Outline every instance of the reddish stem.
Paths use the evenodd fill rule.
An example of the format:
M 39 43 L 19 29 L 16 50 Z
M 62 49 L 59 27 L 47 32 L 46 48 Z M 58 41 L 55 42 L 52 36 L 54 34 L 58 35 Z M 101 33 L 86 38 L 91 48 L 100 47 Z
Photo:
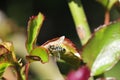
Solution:
M 27 63 L 25 66 L 25 72 L 26 80 L 28 80 L 28 78 L 29 66 L 31 64 Z
M 109 10 L 106 10 L 105 15 L 104 25 L 105 23 L 106 25 L 109 24 L 110 19 L 110 15 Z

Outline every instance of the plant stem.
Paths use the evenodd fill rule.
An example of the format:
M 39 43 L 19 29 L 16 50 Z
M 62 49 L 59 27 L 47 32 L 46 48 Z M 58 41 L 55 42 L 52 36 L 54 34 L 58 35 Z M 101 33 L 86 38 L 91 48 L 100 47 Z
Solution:
M 106 25 L 109 24 L 110 19 L 110 15 L 109 10 L 106 10 L 105 15 L 104 25 L 105 23 Z
M 28 80 L 28 75 L 30 63 L 26 63 L 25 68 L 25 70 L 26 80 Z
M 67 0 L 68 2 L 69 7 L 72 15 L 73 17 L 74 22 L 76 27 L 77 33 L 81 41 L 82 45 L 86 44 L 86 43 L 90 37 L 91 35 L 91 34 L 88 23 L 87 22 L 87 21 L 83 8 L 80 0 Z
M 17 80 L 25 80 L 24 76 L 25 75 L 21 74 L 21 66 L 17 63 L 15 63 L 14 69 L 16 70 L 17 74 Z

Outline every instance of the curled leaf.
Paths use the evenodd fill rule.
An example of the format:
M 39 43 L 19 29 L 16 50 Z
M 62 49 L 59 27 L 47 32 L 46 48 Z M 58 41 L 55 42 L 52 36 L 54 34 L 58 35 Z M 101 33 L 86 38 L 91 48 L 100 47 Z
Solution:
M 52 45 L 57 47 L 58 46 L 59 46 L 65 49 L 65 53 L 69 53 L 70 52 L 76 56 L 80 58 L 82 57 L 80 56 L 79 52 L 76 47 L 73 43 L 71 43 L 73 42 L 68 39 L 64 37 L 66 36 L 61 36 L 63 37 L 56 38 L 49 40 L 41 46 L 46 47 L 44 48 L 49 49 L 50 45 L 51 47 Z M 56 48 L 56 50 L 57 50 L 57 49 Z M 48 51 L 49 51 L 49 50 L 48 49 Z
M 47 49 L 49 53 L 53 55 L 53 56 L 59 58 L 57 59 L 62 59 L 67 62 L 73 65 L 75 64 L 78 65 L 76 64 L 80 65 L 81 57 L 78 50 L 77 49 L 73 43 L 68 39 L 63 36 L 61 37 L 52 39 L 43 44 L 42 46 Z
M 46 49 L 42 47 L 36 47 L 36 48 L 32 50 L 29 56 L 26 56 L 26 57 L 29 62 L 38 61 L 42 61 L 40 62 L 44 63 L 48 62 L 49 58 L 49 57 L 48 53 Z

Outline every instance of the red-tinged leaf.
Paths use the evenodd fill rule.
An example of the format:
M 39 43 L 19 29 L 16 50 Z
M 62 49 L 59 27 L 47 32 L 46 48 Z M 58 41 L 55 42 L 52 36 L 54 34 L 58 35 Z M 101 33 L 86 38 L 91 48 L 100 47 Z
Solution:
M 27 32 L 27 36 L 26 47 L 29 54 L 36 45 L 36 40 L 39 32 L 41 28 L 42 24 L 44 20 L 44 18 L 43 14 L 40 13 L 36 16 L 32 16 L 29 21 L 28 23 Z
M 58 58 L 58 60 L 61 59 L 73 65 L 78 67 L 79 66 L 81 61 L 81 57 L 78 50 L 77 49 L 73 43 L 68 39 L 63 36 L 61 37 L 52 39 L 43 44 L 42 46 L 47 49 L 49 53 L 53 55 L 53 56 Z
M 73 42 L 63 36 L 62 37 L 56 38 L 49 40 L 41 46 L 45 47 L 46 49 L 50 49 L 48 48 L 53 45 L 57 47 L 58 46 L 59 46 L 65 49 L 67 51 L 64 53 L 69 53 L 69 52 L 73 53 L 73 54 L 81 59 L 81 57 L 78 50 L 74 44 L 75 43 L 71 43 Z

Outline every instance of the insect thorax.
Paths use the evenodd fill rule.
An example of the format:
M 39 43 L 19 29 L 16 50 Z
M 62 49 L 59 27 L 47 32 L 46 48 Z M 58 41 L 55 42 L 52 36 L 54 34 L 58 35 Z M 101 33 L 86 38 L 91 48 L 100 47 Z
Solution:
M 64 54 L 66 52 L 65 48 L 62 47 L 57 45 L 51 45 L 48 47 L 48 51 L 49 50 L 51 54 L 55 55 L 60 54 Z

